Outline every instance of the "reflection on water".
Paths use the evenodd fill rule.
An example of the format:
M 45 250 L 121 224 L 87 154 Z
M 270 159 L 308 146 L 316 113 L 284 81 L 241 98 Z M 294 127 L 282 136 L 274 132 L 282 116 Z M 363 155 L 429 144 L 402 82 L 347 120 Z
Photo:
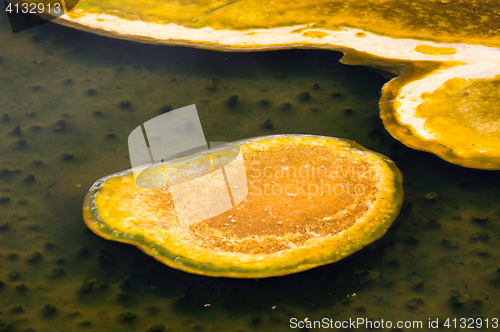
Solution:
M 384 79 L 368 69 L 338 65 L 340 54 L 328 51 L 296 50 L 259 53 L 223 53 L 192 49 L 147 45 L 106 38 L 66 28 L 50 23 L 12 35 L 6 16 L 0 14 L 0 210 L 0 330 L 21 331 L 132 331 L 159 330 L 180 331 L 290 331 L 290 318 L 302 320 L 371 318 L 395 321 L 474 317 L 495 318 L 500 311 L 498 263 L 500 210 L 498 206 L 500 177 L 498 172 L 483 172 L 452 166 L 431 155 L 406 148 L 391 138 L 385 131 L 378 116 L 377 103 Z M 405 176 L 406 205 L 391 233 L 375 245 L 339 263 L 292 276 L 258 280 L 217 279 L 191 275 L 167 268 L 134 248 L 97 237 L 86 228 L 80 215 L 83 196 L 94 179 L 130 166 L 126 137 L 133 129 L 162 112 L 196 103 L 207 141 L 228 142 L 261 135 L 288 133 L 313 134 L 348 138 L 394 159 Z

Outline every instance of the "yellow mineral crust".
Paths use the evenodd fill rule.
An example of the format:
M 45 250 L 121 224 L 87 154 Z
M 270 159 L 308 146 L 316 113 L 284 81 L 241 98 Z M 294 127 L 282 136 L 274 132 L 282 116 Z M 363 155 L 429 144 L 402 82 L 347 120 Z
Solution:
M 323 0 L 315 1 L 268 1 L 242 0 L 204 1 L 114 0 L 110 1 L 80 0 L 76 7 L 59 18 L 55 22 L 106 35 L 145 42 L 189 46 L 230 51 L 248 51 L 290 48 L 320 48 L 345 52 L 344 63 L 376 67 L 400 76 L 385 85 L 380 105 L 381 116 L 387 129 L 396 139 L 413 148 L 431 152 L 448 161 L 462 166 L 485 169 L 500 169 L 500 163 L 496 151 L 500 149 L 500 142 L 487 147 L 463 149 L 447 136 L 435 132 L 435 125 L 426 124 L 427 119 L 416 115 L 416 109 L 423 101 L 419 96 L 426 92 L 431 93 L 437 88 L 436 81 L 444 85 L 443 76 L 450 80 L 455 74 L 478 80 L 491 78 L 483 70 L 494 76 L 500 75 L 500 26 L 498 22 L 500 11 L 500 0 L 488 1 L 437 0 L 403 1 L 378 0 L 340 1 Z M 470 140 L 488 140 L 492 133 L 478 129 Z M 485 102 L 497 96 L 480 93 Z M 463 112 L 467 112 L 468 104 L 463 103 Z
M 480 63 L 439 68 L 426 75 L 416 78 L 410 74 L 396 79 L 386 85 L 381 102 L 381 116 L 388 131 L 396 138 L 410 147 L 431 152 L 450 162 L 467 167 L 491 170 L 500 170 L 500 134 L 499 127 L 500 111 L 499 107 L 500 95 L 498 91 L 500 72 L 500 66 L 495 62 Z
M 243 200 L 226 211 L 209 219 L 183 224 L 178 219 L 178 210 L 170 189 L 147 189 L 137 186 L 130 171 L 112 175 L 98 181 L 90 191 L 84 206 L 84 218 L 89 228 L 102 237 L 135 245 L 167 265 L 193 273 L 215 276 L 253 278 L 283 275 L 301 271 L 340 260 L 379 238 L 385 233 L 398 214 L 403 198 L 400 173 L 391 161 L 352 142 L 317 136 L 287 135 L 253 139 L 239 143 L 246 170 L 247 195 Z M 159 179 L 171 166 L 159 165 L 151 171 L 151 180 Z M 206 176 L 196 179 L 208 188 L 214 185 L 214 178 Z M 185 163 L 196 168 L 199 157 Z M 204 201 L 191 205 L 203 209 Z M 178 185 L 190 187 L 188 181 Z
M 110 15 L 117 19 L 131 22 L 136 21 L 146 24 L 175 25 L 193 29 L 211 28 L 217 30 L 240 30 L 267 29 L 305 25 L 332 31 L 345 27 L 356 28 L 376 34 L 401 38 L 420 39 L 458 43 L 464 42 L 470 44 L 500 45 L 500 28 L 497 21 L 500 14 L 500 1 L 440 0 L 411 1 L 387 0 L 340 1 L 330 0 L 304 1 L 292 0 L 279 1 L 229 0 L 210 1 L 204 0 L 185 1 L 131 0 L 111 0 L 106 2 L 95 0 L 80 0 L 77 6 L 68 13 L 75 21 L 87 15 Z

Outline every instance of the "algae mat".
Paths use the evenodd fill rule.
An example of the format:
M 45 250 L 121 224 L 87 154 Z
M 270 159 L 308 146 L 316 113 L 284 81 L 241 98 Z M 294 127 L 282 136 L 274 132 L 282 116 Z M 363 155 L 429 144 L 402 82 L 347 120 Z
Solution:
M 342 54 L 329 51 L 295 50 L 240 54 L 142 44 L 105 38 L 50 23 L 13 35 L 4 16 L 0 16 L 0 138 L 0 198 L 0 312 L 0 330 L 19 331 L 146 331 L 151 328 L 167 331 L 290 331 L 290 318 L 316 320 L 324 318 L 339 320 L 360 317 L 389 320 L 421 320 L 452 317 L 481 317 L 493 319 L 500 314 L 500 281 L 498 273 L 499 238 L 499 174 L 454 167 L 427 153 L 408 149 L 386 133 L 379 117 L 377 104 L 385 79 L 361 67 L 347 67 L 336 63 Z M 174 109 L 196 103 L 208 141 L 230 141 L 263 135 L 295 133 L 345 137 L 392 158 L 404 174 L 405 206 L 392 232 L 382 242 L 340 263 L 291 276 L 258 280 L 220 279 L 191 275 L 165 267 L 132 247 L 106 241 L 91 233 L 81 219 L 81 202 L 90 184 L 102 175 L 129 168 L 127 136 L 134 128 L 170 108 Z M 236 93 L 239 97 L 234 107 L 227 108 L 223 101 Z M 309 92 L 309 100 L 300 99 L 302 92 Z M 291 108 L 279 109 L 288 102 Z

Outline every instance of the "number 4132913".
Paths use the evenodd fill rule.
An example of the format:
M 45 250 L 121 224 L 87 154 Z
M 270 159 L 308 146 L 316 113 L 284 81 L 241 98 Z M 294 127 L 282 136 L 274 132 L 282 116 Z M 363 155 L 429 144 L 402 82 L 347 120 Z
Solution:
M 476 329 L 485 328 L 495 328 L 495 329 L 499 327 L 499 322 L 498 318 L 494 318 L 490 319 L 486 318 L 461 318 L 457 319 L 457 318 L 452 319 L 449 318 L 444 322 L 443 326 L 447 328 L 464 328 L 471 329 L 478 328 Z
M 50 3 L 46 4 L 42 3 L 20 3 L 22 4 L 17 3 L 13 5 L 10 2 L 6 8 L 6 12 L 11 13 L 38 14 L 43 13 L 47 13 L 60 14 L 62 10 L 60 3 L 55 3 L 51 5 Z

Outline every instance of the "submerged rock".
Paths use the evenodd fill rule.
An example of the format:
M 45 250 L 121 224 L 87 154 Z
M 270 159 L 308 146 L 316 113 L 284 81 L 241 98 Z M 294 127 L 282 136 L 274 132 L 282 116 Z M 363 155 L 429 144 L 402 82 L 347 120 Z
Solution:
M 119 315 L 119 320 L 124 323 L 129 322 L 137 317 L 137 315 L 135 313 L 131 312 L 124 312 Z
M 131 107 L 131 105 L 130 101 L 126 100 L 123 101 L 122 100 L 119 104 L 119 107 L 123 109 L 127 109 Z
M 302 92 L 301 94 L 300 92 L 299 98 L 300 100 L 305 101 L 310 99 L 311 97 L 309 93 L 310 92 Z
M 291 109 L 292 106 L 291 103 L 287 102 L 285 103 L 284 103 L 279 106 L 279 110 L 282 111 L 286 111 L 290 109 Z
M 83 294 L 90 292 L 95 284 L 96 284 L 97 280 L 98 279 L 90 279 L 85 281 L 84 281 L 80 288 L 80 293 L 84 293 Z
M 238 97 L 238 95 L 234 94 L 236 95 L 233 95 L 228 98 L 224 101 L 224 104 L 228 106 L 233 106 L 237 103 Z

